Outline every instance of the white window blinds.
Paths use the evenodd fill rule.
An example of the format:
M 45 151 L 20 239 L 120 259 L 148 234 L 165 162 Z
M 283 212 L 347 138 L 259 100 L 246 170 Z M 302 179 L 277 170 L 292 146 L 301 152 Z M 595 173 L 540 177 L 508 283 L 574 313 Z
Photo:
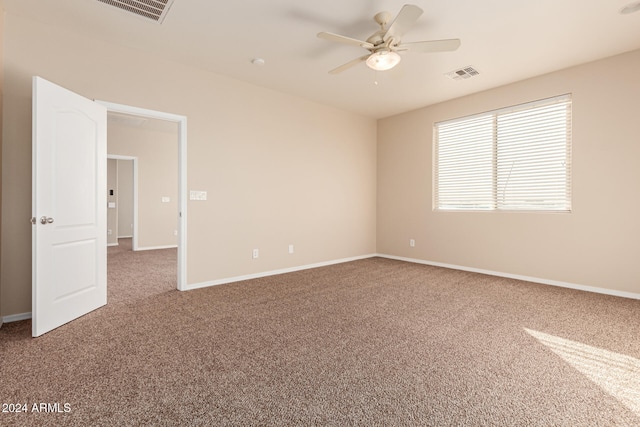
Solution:
M 515 210 L 560 211 L 567 212 L 571 210 L 571 98 L 569 94 L 458 119 L 436 123 L 434 129 L 434 207 L 438 210 Z

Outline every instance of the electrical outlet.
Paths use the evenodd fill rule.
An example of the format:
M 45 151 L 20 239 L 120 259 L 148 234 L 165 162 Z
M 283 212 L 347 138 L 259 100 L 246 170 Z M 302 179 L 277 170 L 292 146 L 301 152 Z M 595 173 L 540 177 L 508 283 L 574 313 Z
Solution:
M 409 242 L 410 247 L 415 247 L 415 241 L 414 239 L 410 239 Z
M 174 234 L 173 232 L 174 236 L 175 236 L 179 235 L 178 234 L 177 230 L 174 230 Z
M 252 258 L 255 259 L 259 258 L 259 249 L 253 249 L 252 254 Z
M 291 243 L 288 247 L 288 252 L 289 254 L 293 254 L 294 252 L 294 245 L 292 244 Z
M 112 230 L 110 229 L 108 229 L 107 232 L 108 235 L 112 235 Z

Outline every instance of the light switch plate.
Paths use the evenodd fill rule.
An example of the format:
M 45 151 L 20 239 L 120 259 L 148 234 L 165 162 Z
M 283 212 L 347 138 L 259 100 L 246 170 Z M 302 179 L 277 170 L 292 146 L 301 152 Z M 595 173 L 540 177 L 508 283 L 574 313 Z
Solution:
M 207 192 L 205 191 L 190 190 L 190 200 L 207 200 Z

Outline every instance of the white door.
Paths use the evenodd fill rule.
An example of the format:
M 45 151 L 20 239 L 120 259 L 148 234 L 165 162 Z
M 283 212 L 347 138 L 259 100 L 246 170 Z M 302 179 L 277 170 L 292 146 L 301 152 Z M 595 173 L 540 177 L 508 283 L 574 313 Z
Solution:
M 78 95 L 41 78 L 33 77 L 32 225 L 32 331 L 34 338 L 106 304 L 106 210 L 103 205 L 106 201 L 106 107 Z

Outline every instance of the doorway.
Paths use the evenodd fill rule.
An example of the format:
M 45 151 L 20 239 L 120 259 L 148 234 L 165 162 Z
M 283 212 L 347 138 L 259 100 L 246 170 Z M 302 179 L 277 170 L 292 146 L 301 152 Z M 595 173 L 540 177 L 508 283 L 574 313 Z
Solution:
M 185 116 L 145 109 L 102 101 L 95 101 L 107 108 L 107 112 L 116 114 L 125 115 L 139 120 L 150 119 L 168 122 L 177 126 L 177 220 L 174 232 L 176 237 L 177 253 L 177 290 L 186 290 L 186 216 L 187 212 L 186 199 L 187 192 L 186 187 L 186 153 L 187 131 L 187 121 Z M 133 227 L 133 249 L 140 249 L 140 233 L 138 221 L 134 218 Z M 134 215 L 138 215 L 136 204 L 134 201 Z M 163 196 L 161 202 L 163 202 L 167 196 Z M 137 184 L 133 186 L 136 192 Z M 136 201 L 138 196 L 134 195 Z
M 130 238 L 132 250 L 138 250 L 138 157 L 115 154 L 107 154 L 107 246 L 116 246 L 121 238 Z

